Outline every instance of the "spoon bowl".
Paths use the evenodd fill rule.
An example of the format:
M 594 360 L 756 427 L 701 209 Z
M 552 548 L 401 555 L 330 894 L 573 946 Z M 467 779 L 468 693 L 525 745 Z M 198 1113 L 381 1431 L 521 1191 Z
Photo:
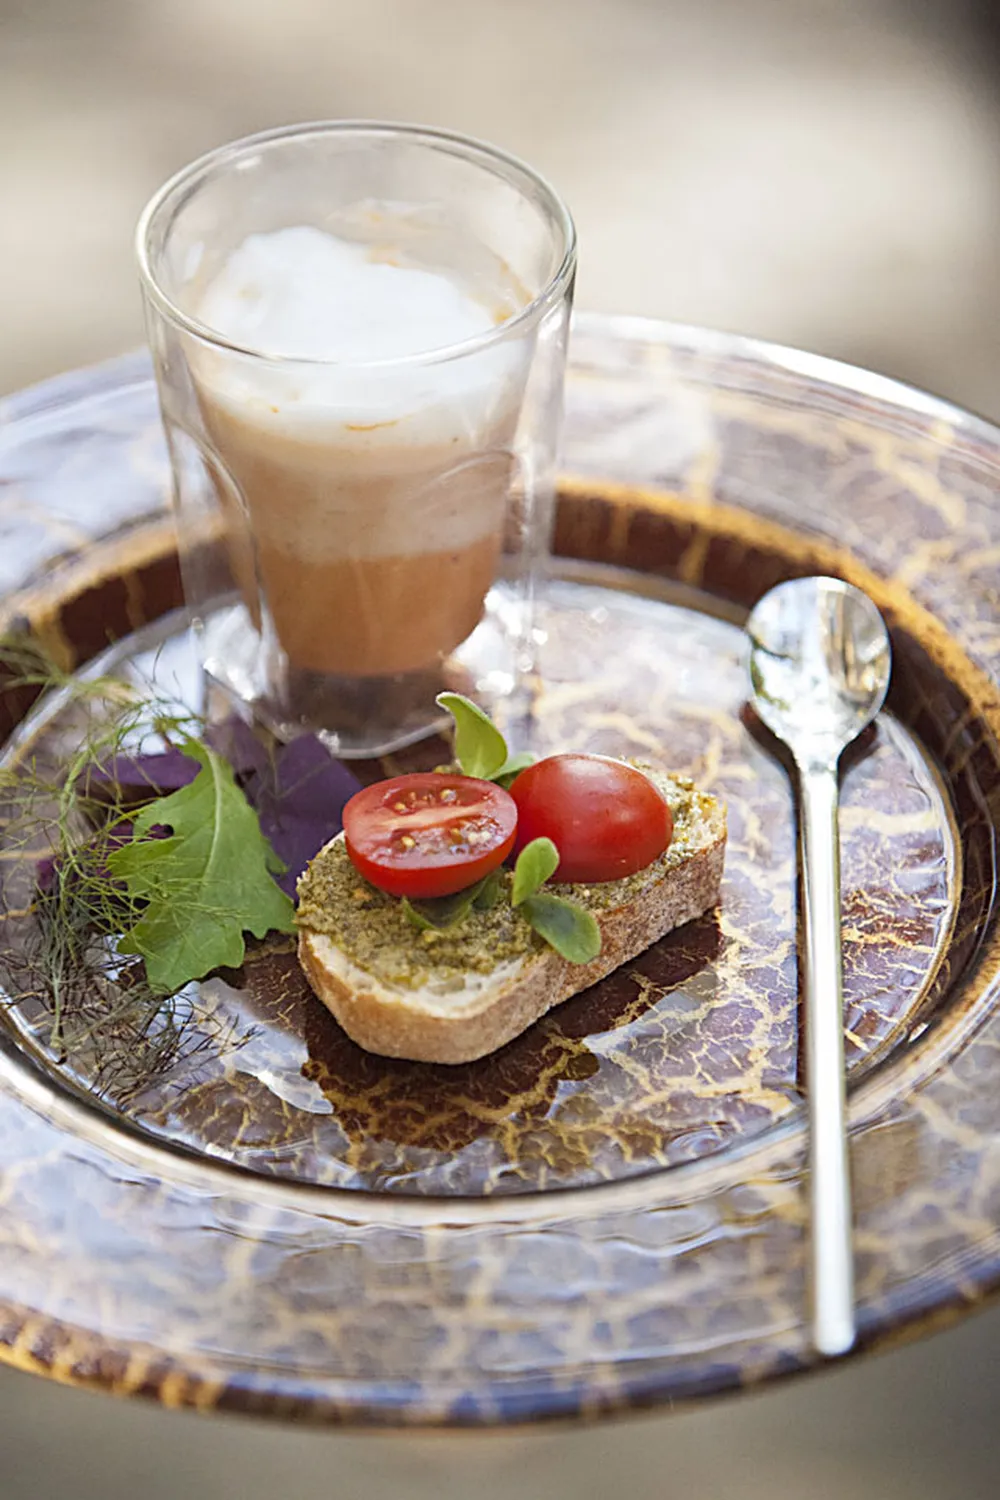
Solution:
M 882 706 L 890 680 L 891 648 L 883 618 L 867 595 L 841 580 L 813 576 L 781 584 L 759 600 L 747 624 L 750 646 L 751 701 L 760 720 L 791 749 L 797 763 L 836 760 L 842 750 L 870 724 Z

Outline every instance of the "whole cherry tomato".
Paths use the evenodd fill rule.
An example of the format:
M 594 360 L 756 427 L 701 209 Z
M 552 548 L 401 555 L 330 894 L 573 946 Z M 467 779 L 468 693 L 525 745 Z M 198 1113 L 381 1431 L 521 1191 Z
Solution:
M 519 774 L 509 789 L 518 811 L 516 852 L 537 837 L 551 838 L 560 853 L 560 863 L 552 879 L 577 883 L 598 883 L 625 877 L 646 867 L 668 848 L 673 830 L 671 811 L 662 794 L 648 777 L 626 763 L 599 756 L 568 753 L 545 758 Z

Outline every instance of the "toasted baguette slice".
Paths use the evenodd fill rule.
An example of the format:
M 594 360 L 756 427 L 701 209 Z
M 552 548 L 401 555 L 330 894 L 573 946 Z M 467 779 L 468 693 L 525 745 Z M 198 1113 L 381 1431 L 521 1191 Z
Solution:
M 589 965 L 572 965 L 541 941 L 528 954 L 500 962 L 488 973 L 454 973 L 416 987 L 377 976 L 351 958 L 328 933 L 304 925 L 300 913 L 299 960 L 312 988 L 354 1042 L 376 1055 L 455 1065 L 481 1058 L 514 1039 L 551 1008 L 595 983 L 668 933 L 718 904 L 726 838 L 725 810 L 715 798 L 692 791 L 690 782 L 657 774 L 644 767 L 675 808 L 675 844 L 641 876 L 591 890 L 604 893 L 599 903 L 589 902 L 602 932 L 601 953 Z M 340 834 L 316 859 L 329 855 L 344 838 Z

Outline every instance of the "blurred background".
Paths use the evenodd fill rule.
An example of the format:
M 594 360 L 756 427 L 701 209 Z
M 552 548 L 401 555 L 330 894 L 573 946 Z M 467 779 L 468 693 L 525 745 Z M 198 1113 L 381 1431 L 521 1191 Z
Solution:
M 280 0 L 0 0 L 0 224 L 0 392 L 127 348 L 142 336 L 131 250 L 133 224 L 145 200 L 170 173 L 208 148 L 256 129 L 311 118 L 362 116 L 412 120 L 469 131 L 524 156 L 550 176 L 575 211 L 582 240 L 579 305 L 735 329 L 828 353 L 899 376 L 1000 416 L 998 245 L 1000 241 L 1000 18 L 993 0 Z
M 143 337 L 130 243 L 144 200 L 176 167 L 221 142 L 267 126 L 313 118 L 359 116 L 414 120 L 472 132 L 525 157 L 549 175 L 574 209 L 582 239 L 578 305 L 734 329 L 827 353 L 904 378 L 1000 419 L 1000 14 L 991 0 L 158 0 L 0 0 L 0 393 L 131 347 Z M 177 1416 L 116 1403 L 0 1370 L 0 1500 L 214 1497 L 436 1497 L 669 1500 L 696 1495 L 707 1500 L 992 1500 L 1000 1489 L 1000 1309 L 925 1342 L 846 1370 L 722 1404 L 593 1429 L 481 1438 L 407 1438 L 314 1434 Z

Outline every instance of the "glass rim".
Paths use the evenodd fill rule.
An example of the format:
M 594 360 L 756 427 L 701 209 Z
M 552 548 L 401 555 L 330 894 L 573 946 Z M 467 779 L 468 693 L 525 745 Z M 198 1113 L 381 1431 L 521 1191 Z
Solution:
M 174 326 L 217 350 L 285 366 L 338 367 L 346 369 L 391 369 L 438 364 L 475 354 L 510 338 L 523 327 L 536 321 L 563 296 L 575 270 L 577 239 L 575 225 L 567 205 L 547 179 L 519 157 L 463 133 L 433 127 L 383 121 L 352 119 L 309 122 L 265 130 L 211 149 L 172 175 L 152 196 L 141 213 L 135 233 L 135 249 L 142 289 L 152 306 Z M 402 137 L 481 165 L 524 189 L 533 188 L 562 234 L 564 243 L 562 259 L 539 293 L 503 323 L 471 338 L 437 348 L 391 358 L 359 361 L 270 353 L 232 340 L 178 307 L 160 285 L 151 265 L 150 240 L 159 216 L 187 189 L 195 187 L 215 167 L 236 161 L 249 150 L 280 141 L 323 135 L 336 135 L 379 138 Z

